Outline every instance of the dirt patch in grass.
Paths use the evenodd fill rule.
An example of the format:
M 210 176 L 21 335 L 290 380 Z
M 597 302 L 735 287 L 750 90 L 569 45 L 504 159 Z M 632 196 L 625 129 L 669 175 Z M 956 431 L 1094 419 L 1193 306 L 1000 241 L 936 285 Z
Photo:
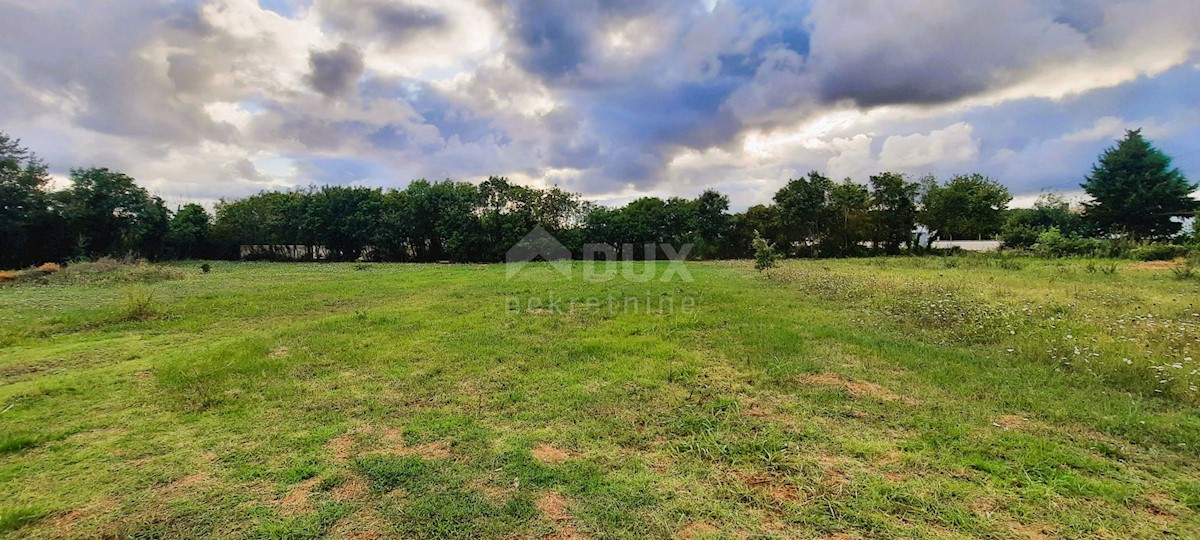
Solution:
M 720 532 L 718 528 L 706 522 L 694 522 L 685 526 L 678 531 L 677 538 L 684 540 L 699 540 L 705 538 L 714 537 Z
M 913 405 L 919 405 L 921 401 L 905 396 L 899 395 L 878 384 L 866 381 L 847 379 L 836 373 L 828 372 L 824 373 L 800 376 L 800 382 L 809 385 L 822 386 L 841 387 L 857 398 L 873 398 L 888 401 L 895 401 Z
M 344 463 L 348 461 L 351 456 L 355 441 L 353 437 L 349 434 L 343 434 L 329 440 L 326 444 L 327 451 L 329 451 L 335 462 Z
M 389 527 L 378 511 L 371 507 L 364 508 L 342 519 L 330 532 L 328 537 L 346 540 L 381 540 L 394 537 L 388 533 Z
M 502 503 L 508 500 L 515 490 L 511 487 L 503 487 L 490 484 L 482 480 L 474 480 L 467 484 L 468 488 L 475 490 L 481 493 L 487 501 L 494 503 Z
M 1001 505 L 1000 501 L 996 498 L 991 496 L 983 496 L 972 499 L 969 505 L 971 510 L 977 515 L 989 518 L 1000 509 Z
M 571 521 L 575 518 L 568 513 L 569 501 L 559 493 L 554 491 L 549 491 L 544 494 L 536 501 L 535 505 L 539 511 L 551 520 L 557 522 Z
M 1053 540 L 1055 537 L 1046 533 L 1046 528 L 1042 526 L 1026 525 L 1019 523 L 1012 523 L 1009 528 L 1020 537 L 1030 540 Z
M 544 463 L 554 465 L 560 464 L 574 456 L 574 454 L 545 443 L 541 443 L 532 449 L 532 455 L 538 460 Z
M 803 500 L 799 490 L 784 479 L 764 473 L 739 473 L 733 474 L 740 482 L 757 492 L 762 494 L 772 501 L 778 503 L 797 503 Z
M 996 419 L 992 424 L 994 426 L 1005 430 L 1016 429 L 1018 430 L 1029 427 L 1031 423 L 1027 418 L 1017 415 L 1003 415 Z
M 320 477 L 313 477 L 294 486 L 290 492 L 278 501 L 280 512 L 281 515 L 290 516 L 301 514 L 311 510 L 311 506 L 309 500 L 314 489 L 320 482 Z
M 272 350 L 268 355 L 270 358 L 275 359 L 281 358 L 288 355 L 290 351 L 289 347 L 284 346 L 280 346 Z
M 331 495 L 332 499 L 339 502 L 344 502 L 362 499 L 369 492 L 369 487 L 363 480 L 356 478 L 352 478 L 342 483 L 332 490 Z
M 437 441 L 410 447 L 405 447 L 400 450 L 401 455 L 415 455 L 424 459 L 431 460 L 441 460 L 451 458 L 450 446 L 444 441 Z
M 186 476 L 177 480 L 162 485 L 157 488 L 158 493 L 167 498 L 177 498 L 198 490 L 212 480 L 212 474 L 206 471 L 201 471 Z
M 1134 263 L 1127 266 L 1128 269 L 1135 270 L 1170 270 L 1180 265 L 1181 261 L 1148 261 L 1146 262 Z
M 1172 509 L 1177 505 L 1174 501 L 1166 495 L 1154 493 L 1147 496 L 1145 502 L 1137 504 L 1143 509 L 1150 514 L 1158 518 L 1166 518 L 1176 515 Z
M 849 478 L 846 473 L 842 470 L 847 462 L 844 458 L 826 455 L 817 456 L 817 462 L 821 471 L 826 477 L 828 483 L 835 485 L 843 485 L 849 483 Z
M 117 507 L 117 500 L 110 498 L 104 498 L 88 504 L 82 507 L 62 512 L 46 523 L 48 527 L 56 533 L 56 537 L 66 537 L 81 522 L 90 518 L 104 514 Z
M 578 531 L 574 524 L 574 516 L 568 512 L 571 502 L 556 491 L 546 491 L 535 503 L 535 507 L 545 516 L 553 522 L 555 532 L 546 538 L 561 540 L 581 540 L 587 538 Z

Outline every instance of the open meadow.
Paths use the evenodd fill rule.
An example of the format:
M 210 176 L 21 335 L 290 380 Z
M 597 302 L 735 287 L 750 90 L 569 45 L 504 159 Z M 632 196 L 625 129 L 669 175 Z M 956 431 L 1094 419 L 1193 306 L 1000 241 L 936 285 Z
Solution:
M 0 538 L 839 538 L 1196 538 L 1200 529 L 1200 282 L 1159 263 L 973 256 L 788 261 L 761 274 L 747 262 L 687 262 L 685 275 L 671 275 L 667 263 L 636 263 L 639 278 L 586 279 L 596 263 L 530 264 L 511 277 L 505 265 L 211 263 L 211 273 L 194 263 L 97 269 L 70 267 L 38 279 L 0 285 Z

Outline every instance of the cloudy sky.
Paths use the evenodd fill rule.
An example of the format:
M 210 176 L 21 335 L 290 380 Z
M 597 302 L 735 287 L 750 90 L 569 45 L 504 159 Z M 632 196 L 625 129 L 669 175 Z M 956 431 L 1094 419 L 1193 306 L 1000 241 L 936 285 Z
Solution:
M 174 205 L 313 183 L 404 187 L 413 178 L 481 180 L 494 173 L 530 185 L 558 185 L 604 202 L 620 203 L 641 195 L 692 195 L 713 187 L 731 196 L 735 210 L 768 200 L 786 180 L 814 169 L 860 181 L 881 170 L 943 175 L 984 171 L 1022 195 L 1045 189 L 1073 192 L 1097 155 L 1128 128 L 1141 127 L 1191 179 L 1200 178 L 1200 2 L 1177 0 L 912 0 L 664 0 L 0 0 L 0 130 L 20 138 L 62 175 L 71 167 L 96 165 L 122 169 Z

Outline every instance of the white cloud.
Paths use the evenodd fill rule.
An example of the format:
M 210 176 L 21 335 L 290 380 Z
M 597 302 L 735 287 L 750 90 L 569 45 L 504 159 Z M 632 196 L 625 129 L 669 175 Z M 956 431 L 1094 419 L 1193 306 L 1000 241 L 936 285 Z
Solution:
M 955 165 L 969 163 L 979 155 L 979 141 L 973 137 L 973 127 L 963 121 L 939 130 L 935 130 L 926 135 L 918 134 L 888 137 L 883 143 L 879 160 L 880 166 L 886 169 L 896 169 L 911 170 L 936 164 Z
M 570 10 L 543 10 L 540 20 L 509 21 L 516 10 L 484 0 L 317 0 L 290 19 L 261 8 L 255 0 L 196 0 L 189 2 L 54 1 L 16 4 L 0 0 L 0 15 L 15 30 L 0 36 L 0 125 L 50 159 L 57 175 L 70 166 L 105 165 L 123 169 L 165 196 L 212 198 L 313 181 L 311 159 L 361 160 L 371 171 L 369 182 L 403 184 L 412 177 L 473 179 L 498 173 L 532 185 L 561 185 L 614 200 L 648 194 L 694 194 L 710 186 L 729 192 L 737 209 L 766 200 L 788 178 L 815 169 L 861 181 L 885 168 L 913 174 L 982 171 L 1024 190 L 1076 185 L 1098 150 L 1132 127 L 1168 144 L 1189 176 L 1198 177 L 1193 134 L 1200 128 L 1200 107 L 1181 98 L 1199 82 L 1200 4 L 1167 0 L 975 3 L 938 0 L 916 2 L 815 0 L 802 22 L 798 2 L 783 7 L 731 0 L 706 5 L 582 2 Z M 311 88 L 311 52 L 343 48 L 361 52 L 363 64 L 326 97 Z M 1054 120 L 1010 120 L 1004 113 L 1052 102 Z

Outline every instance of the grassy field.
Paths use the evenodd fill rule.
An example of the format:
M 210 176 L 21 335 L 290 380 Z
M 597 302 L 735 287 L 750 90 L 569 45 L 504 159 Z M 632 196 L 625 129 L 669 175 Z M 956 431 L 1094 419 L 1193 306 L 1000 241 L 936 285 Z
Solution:
M 449 265 L 213 263 L 209 274 L 189 264 L 0 287 L 0 531 L 7 538 L 646 538 L 1194 538 L 1200 535 L 1200 376 L 1200 279 L 1177 279 L 1168 268 L 1122 262 L 933 257 L 832 261 L 790 261 L 762 275 L 745 262 L 687 264 L 691 279 L 585 281 L 585 263 L 573 263 L 570 279 L 546 263 L 532 264 L 510 279 L 503 265 Z M 648 263 L 638 269 L 661 277 L 668 265 Z

